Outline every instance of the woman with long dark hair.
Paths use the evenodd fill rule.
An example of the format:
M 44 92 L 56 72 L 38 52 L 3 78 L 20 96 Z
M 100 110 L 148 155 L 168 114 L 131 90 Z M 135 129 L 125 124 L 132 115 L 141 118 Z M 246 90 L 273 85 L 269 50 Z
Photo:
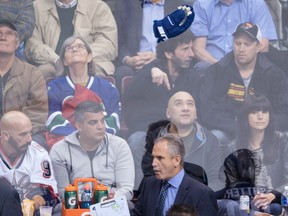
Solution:
M 237 120 L 239 126 L 236 140 L 230 146 L 233 150 L 242 149 L 249 149 L 252 153 L 255 165 L 255 186 L 262 189 L 255 194 L 252 202 L 254 206 L 261 210 L 266 211 L 265 209 L 271 208 L 269 212 L 276 216 L 281 210 L 280 202 L 281 204 L 281 192 L 284 191 L 284 187 L 288 182 L 288 134 L 275 131 L 273 113 L 271 104 L 265 96 L 259 94 L 255 94 L 248 97 L 244 103 L 242 109 L 239 113 Z

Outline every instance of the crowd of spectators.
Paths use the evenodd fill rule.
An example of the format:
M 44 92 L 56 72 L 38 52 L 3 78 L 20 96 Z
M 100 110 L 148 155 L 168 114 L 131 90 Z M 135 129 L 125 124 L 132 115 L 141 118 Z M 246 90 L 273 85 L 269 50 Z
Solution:
M 36 210 L 46 203 L 54 207 L 54 215 L 59 214 L 59 198 L 63 198 L 64 188 L 78 177 L 93 177 L 109 187 L 108 199 L 124 195 L 128 201 L 133 200 L 130 205 L 132 215 L 164 214 L 174 215 L 172 205 L 175 200 L 175 211 L 185 211 L 192 215 L 213 216 L 217 210 L 219 216 L 226 214 L 230 216 L 239 214 L 239 197 L 231 199 L 227 196 L 231 188 L 240 188 L 227 180 L 233 175 L 223 174 L 223 167 L 237 151 L 248 154 L 253 175 L 249 175 L 249 187 L 263 188 L 250 196 L 255 210 L 277 215 L 281 214 L 281 194 L 288 183 L 288 170 L 285 157 L 288 144 L 288 76 L 287 66 L 288 52 L 272 47 L 278 39 L 276 28 L 265 0 L 106 0 L 0 0 L 0 165 L 0 174 L 19 192 L 21 201 L 25 197 L 33 200 Z M 160 20 L 184 4 L 193 5 L 195 17 L 190 29 L 174 38 L 158 43 L 153 34 L 153 20 Z M 15 178 L 19 178 L 19 173 L 29 175 L 31 183 L 40 184 L 41 192 L 49 190 L 49 196 L 41 194 L 35 185 L 36 194 L 23 195 L 24 188 L 16 187 Z M 42 181 L 37 172 L 30 174 L 26 168 L 36 154 L 39 163 L 34 170 L 49 169 L 49 181 Z M 164 190 L 164 182 L 169 182 L 168 197 L 163 208 L 157 203 Z M 10 199 L 19 211 L 19 197 L 10 193 Z M 129 76 L 131 80 L 129 85 L 124 85 L 123 78 Z M 194 179 L 200 176 L 203 185 Z M 14 193 L 13 187 L 6 188 Z M 198 203 L 206 202 L 205 207 Z M 0 196 L 0 201 L 7 198 Z

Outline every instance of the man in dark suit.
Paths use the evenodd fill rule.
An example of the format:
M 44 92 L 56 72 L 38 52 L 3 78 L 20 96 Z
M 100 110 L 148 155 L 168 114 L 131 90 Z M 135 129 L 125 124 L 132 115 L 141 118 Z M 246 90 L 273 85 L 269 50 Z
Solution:
M 135 75 L 133 74 L 145 65 L 156 59 L 156 49 L 157 39 L 153 33 L 153 20 L 160 20 L 177 9 L 178 6 L 186 4 L 192 5 L 192 0 L 165 0 L 117 0 L 116 2 L 115 19 L 117 24 L 118 34 L 118 43 L 119 47 L 118 60 L 116 67 L 115 76 L 117 88 L 121 91 L 121 79 L 126 75 Z
M 23 215 L 22 212 L 20 200 L 18 192 L 15 190 L 7 180 L 1 177 L 0 178 L 0 216 L 6 216 L 10 215 L 11 216 L 21 216 Z
M 152 164 L 155 175 L 146 179 L 143 185 L 139 199 L 131 213 L 131 216 L 153 216 L 151 215 L 161 216 L 166 215 L 166 211 L 174 204 L 185 204 L 196 210 L 200 216 L 213 216 L 217 215 L 217 203 L 215 194 L 210 188 L 193 179 L 185 173 L 183 168 L 185 151 L 185 147 L 181 138 L 174 134 L 167 134 L 155 140 L 152 154 L 153 156 L 153 162 Z M 165 192 L 164 201 L 162 199 Z

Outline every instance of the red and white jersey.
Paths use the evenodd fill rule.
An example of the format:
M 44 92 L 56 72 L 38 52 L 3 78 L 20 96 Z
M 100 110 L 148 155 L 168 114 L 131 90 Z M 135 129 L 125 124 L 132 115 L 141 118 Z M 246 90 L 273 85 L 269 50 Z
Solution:
M 28 148 L 26 153 L 20 156 L 12 163 L 11 162 L 5 153 L 2 149 L 0 144 L 0 176 L 2 176 L 9 180 L 11 184 L 18 188 L 26 189 L 29 185 L 34 184 L 39 184 L 48 185 L 53 188 L 55 193 L 57 193 L 57 185 L 53 171 L 51 160 L 49 155 L 47 151 L 43 147 L 36 143 L 32 141 Z

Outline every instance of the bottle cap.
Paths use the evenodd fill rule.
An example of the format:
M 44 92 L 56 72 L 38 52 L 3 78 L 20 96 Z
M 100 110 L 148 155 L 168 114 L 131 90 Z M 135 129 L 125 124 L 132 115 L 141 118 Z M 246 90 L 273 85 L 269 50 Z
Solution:
M 69 185 L 65 187 L 65 191 L 76 191 L 76 187 L 70 184 Z
M 95 188 L 95 190 L 108 190 L 108 187 L 103 184 L 99 184 L 101 185 L 96 185 Z
M 288 186 L 284 186 L 284 190 L 288 190 Z
M 84 189 L 85 190 L 90 190 L 90 188 L 89 184 L 85 184 Z

